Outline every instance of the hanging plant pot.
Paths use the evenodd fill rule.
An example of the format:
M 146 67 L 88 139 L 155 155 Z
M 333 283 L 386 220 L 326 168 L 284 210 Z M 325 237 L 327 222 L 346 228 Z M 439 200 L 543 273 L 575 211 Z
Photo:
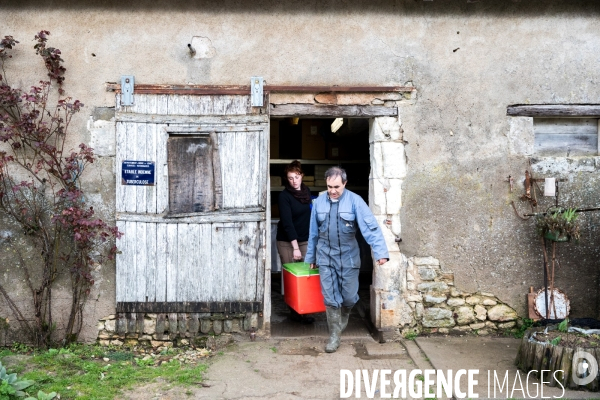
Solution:
M 548 231 L 544 233 L 544 237 L 549 240 L 557 242 L 569 242 L 570 240 L 570 236 L 566 235 L 559 231 Z

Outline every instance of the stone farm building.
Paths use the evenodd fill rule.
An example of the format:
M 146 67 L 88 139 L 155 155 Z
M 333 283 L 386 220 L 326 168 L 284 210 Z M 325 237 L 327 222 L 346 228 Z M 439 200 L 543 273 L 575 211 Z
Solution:
M 81 337 L 83 341 L 123 339 L 125 333 L 143 340 L 168 340 L 175 336 L 250 330 L 270 332 L 273 272 L 279 268 L 271 238 L 283 164 L 300 158 L 314 191 L 323 190 L 323 169 L 338 164 L 349 171 L 349 188 L 365 198 L 383 230 L 391 256 L 390 262 L 378 268 L 365 251 L 361 295 L 381 341 L 416 329 L 487 332 L 513 326 L 517 317 L 528 317 L 526 295 L 530 286 L 543 287 L 542 250 L 533 219 L 524 221 L 517 216 L 532 212 L 531 202 L 523 200 L 525 170 L 543 187 L 543 178 L 558 178 L 560 205 L 592 208 L 599 204 L 600 32 L 600 3 L 590 0 L 427 0 L 224 1 L 5 0 L 0 3 L 0 36 L 11 35 L 21 42 L 7 68 L 17 85 L 28 87 L 44 70 L 29 41 L 40 29 L 51 31 L 50 44 L 61 49 L 67 71 L 66 92 L 86 105 L 74 121 L 72 145 L 88 142 L 100 158 L 83 175 L 88 197 L 99 214 L 124 232 L 117 261 L 99 266 Z M 598 317 L 600 261 L 597 212 L 581 213 L 581 242 L 561 244 L 561 264 L 554 283 L 569 296 L 572 317 Z M 0 283 L 24 303 L 29 294 L 12 267 L 17 261 L 9 250 L 21 233 L 2 220 Z M 124 185 L 124 161 L 153 162 L 155 186 Z M 540 196 L 537 211 L 544 211 L 556 200 Z M 55 299 L 57 308 L 70 299 L 66 289 Z M 341 130 L 332 134 L 330 126 L 336 118 L 344 119 Z M 12 318 L 5 302 L 0 298 L 0 316 Z

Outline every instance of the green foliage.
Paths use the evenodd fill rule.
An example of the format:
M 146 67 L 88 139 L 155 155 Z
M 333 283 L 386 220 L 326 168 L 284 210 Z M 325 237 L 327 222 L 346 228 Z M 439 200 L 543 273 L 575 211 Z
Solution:
M 513 332 L 513 336 L 516 338 L 522 338 L 527 330 L 528 329 L 533 326 L 534 322 L 533 319 L 526 318 L 522 318 L 520 323 L 517 329 Z
M 134 360 L 137 366 L 141 367 L 145 367 L 149 366 L 154 365 L 154 359 L 151 358 L 147 359 L 134 358 Z
M 550 343 L 550 344 L 555 345 L 555 346 L 559 344 L 561 340 L 561 336 L 557 336 L 557 337 L 551 340 Z
M 12 397 L 23 397 L 27 394 L 22 391 L 35 383 L 30 380 L 19 380 L 16 373 L 8 374 L 5 368 L 0 361 L 0 400 L 8 400 Z
M 28 397 L 25 399 L 23 400 L 50 400 L 54 399 L 57 395 L 57 393 L 56 392 L 52 392 L 47 394 L 40 390 L 37 394 L 37 397 Z
M 557 329 L 561 332 L 565 332 L 564 333 L 568 332 L 569 319 L 567 318 L 566 318 L 559 324 Z
M 404 338 L 408 340 L 413 340 L 417 338 L 418 337 L 418 333 L 413 331 L 414 332 L 408 332 L 404 334 Z
M 129 350 L 73 344 L 63 349 L 50 349 L 46 351 L 35 351 L 32 356 L 13 367 L 27 370 L 21 376 L 34 382 L 28 389 L 30 395 L 37 393 L 38 397 L 27 398 L 26 400 L 56 399 L 60 392 L 60 398 L 84 400 L 110 400 L 121 397 L 122 390 L 146 384 L 160 378 L 168 384 L 188 386 L 197 384 L 203 380 L 202 376 L 207 367 L 203 364 L 194 365 L 181 363 L 173 358 L 169 361 L 164 361 L 158 365 L 152 365 L 157 358 L 150 360 L 144 360 Z M 172 356 L 178 353 L 179 349 L 171 349 L 167 352 Z M 102 358 L 110 358 L 109 363 L 105 362 Z M 43 391 L 41 396 L 39 390 Z M 0 395 L 0 400 L 4 400 Z
M 273 351 L 271 352 L 277 353 L 277 349 L 278 348 L 274 347 L 269 348 Z
M 562 241 L 571 239 L 578 240 L 580 237 L 580 228 L 578 219 L 577 208 L 571 208 L 565 209 L 559 208 L 550 209 L 543 215 L 538 215 L 536 218 L 536 230 L 541 237 L 552 238 L 552 240 Z

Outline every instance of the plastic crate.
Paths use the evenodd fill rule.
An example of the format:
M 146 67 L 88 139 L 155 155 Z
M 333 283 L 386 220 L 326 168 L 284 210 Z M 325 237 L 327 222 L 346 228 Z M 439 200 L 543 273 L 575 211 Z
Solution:
M 311 270 L 308 263 L 301 262 L 297 263 L 283 264 L 284 296 L 284 301 L 299 314 L 305 314 L 316 313 L 325 311 L 324 299 L 321 290 L 319 270 L 315 269 Z

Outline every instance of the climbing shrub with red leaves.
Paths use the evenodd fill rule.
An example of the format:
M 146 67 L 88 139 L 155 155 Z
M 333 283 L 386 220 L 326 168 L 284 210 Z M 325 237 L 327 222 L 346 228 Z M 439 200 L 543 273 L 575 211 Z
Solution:
M 21 229 L 34 257 L 25 257 L 22 246 L 12 245 L 19 262 L 18 271 L 24 274 L 24 280 L 32 295 L 33 318 L 25 316 L 24 308 L 32 309 L 13 300 L 11 289 L 0 284 L 0 292 L 29 341 L 39 347 L 47 347 L 55 343 L 66 344 L 77 340 L 82 327 L 84 308 L 94 282 L 93 269 L 107 259 L 112 259 L 116 252 L 115 241 L 122 233 L 95 216 L 94 209 L 87 204 L 81 185 L 81 177 L 87 166 L 95 161 L 94 151 L 83 143 L 76 149 L 65 149 L 72 117 L 84 107 L 80 101 L 64 96 L 65 69 L 60 50 L 47 45 L 49 31 L 41 31 L 35 37 L 35 52 L 41 57 L 48 72 L 48 77 L 26 91 L 11 85 L 6 72 L 10 65 L 11 52 L 18 43 L 12 36 L 5 36 L 0 43 L 0 210 Z M 71 305 L 62 319 L 67 323 L 59 335 L 52 315 L 54 283 L 62 276 L 70 277 L 72 298 Z M 8 271 L 7 256 L 0 262 L 0 270 Z

